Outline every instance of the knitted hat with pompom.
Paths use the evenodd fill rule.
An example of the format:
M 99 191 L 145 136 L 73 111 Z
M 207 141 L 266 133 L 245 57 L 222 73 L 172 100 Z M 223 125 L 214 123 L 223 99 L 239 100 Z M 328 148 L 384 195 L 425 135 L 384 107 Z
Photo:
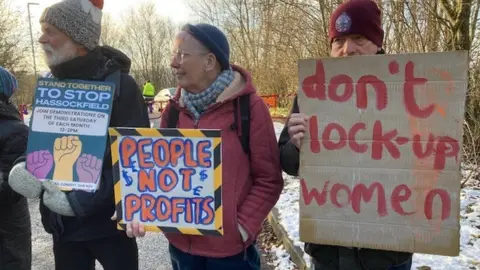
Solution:
M 104 3 L 103 0 L 64 0 L 45 9 L 40 19 L 40 23 L 45 22 L 51 24 L 64 33 L 77 43 L 84 46 L 89 50 L 95 49 L 99 43 L 101 32 L 101 27 L 102 11 Z

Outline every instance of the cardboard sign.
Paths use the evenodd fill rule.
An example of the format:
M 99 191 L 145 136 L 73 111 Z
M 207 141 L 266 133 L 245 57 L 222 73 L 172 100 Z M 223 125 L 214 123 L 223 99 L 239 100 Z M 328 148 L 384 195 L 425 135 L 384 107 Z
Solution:
M 127 223 L 137 221 L 145 225 L 146 230 L 199 235 L 223 235 L 222 222 L 222 197 L 221 134 L 219 130 L 154 129 L 137 128 L 139 129 L 119 128 L 115 129 L 111 128 L 110 132 L 115 188 L 115 197 L 119 228 L 124 230 Z
M 459 252 L 459 217 L 460 171 L 465 97 L 467 88 L 468 52 L 448 52 L 423 54 L 363 56 L 333 59 L 299 61 L 299 110 L 309 116 L 308 129 L 300 151 L 301 198 L 300 203 L 300 239 L 305 242 L 352 247 L 457 256 Z
M 27 151 L 27 159 L 26 163 L 27 169 L 41 181 L 52 180 L 61 190 L 73 190 L 96 191 L 101 174 L 106 144 L 108 139 L 107 134 L 115 88 L 115 84 L 106 82 L 67 80 L 61 81 L 53 79 L 43 78 L 38 80 L 34 100 Z

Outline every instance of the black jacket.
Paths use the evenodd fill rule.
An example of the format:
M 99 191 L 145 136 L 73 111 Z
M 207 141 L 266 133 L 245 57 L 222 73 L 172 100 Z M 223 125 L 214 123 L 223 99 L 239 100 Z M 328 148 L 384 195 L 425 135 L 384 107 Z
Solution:
M 315 259 L 318 269 L 331 270 L 339 270 L 350 269 L 355 270 L 359 269 L 366 270 L 384 270 L 391 266 L 399 265 L 411 259 L 412 255 L 411 253 L 378 250 L 353 248 L 305 243 L 305 251 Z M 285 125 L 282 131 L 279 139 L 280 157 L 282 169 L 285 173 L 294 176 L 298 176 L 299 164 L 299 151 L 295 145 L 290 140 L 287 125 Z M 300 113 L 296 96 L 290 113 Z
M 16 107 L 11 102 L 0 101 L 0 213 L 2 210 L 2 205 L 15 203 L 21 197 L 8 186 L 8 175 L 15 161 L 20 157 L 24 155 L 26 150 L 28 137 L 28 128 L 22 121 L 19 113 Z
M 24 197 L 18 194 L 11 189 L 8 184 L 8 175 L 15 161 L 25 153 L 27 145 L 28 132 L 28 128 L 22 121 L 19 113 L 17 109 L 12 103 L 0 100 L 0 269 L 5 270 L 31 270 L 31 226 L 27 201 Z
M 130 59 L 121 52 L 110 47 L 99 47 L 86 56 L 79 57 L 55 67 L 51 68 L 52 75 L 59 79 L 73 79 L 103 81 L 109 75 L 119 70 L 121 71 L 120 86 L 116 85 L 116 92 L 111 114 L 110 127 L 142 127 L 149 128 L 150 124 L 147 109 L 141 93 L 135 81 L 129 74 L 131 63 Z M 76 216 L 72 217 L 61 216 L 51 211 L 41 203 L 40 208 L 42 216 L 42 221 L 46 231 L 53 234 L 55 240 L 68 241 L 86 241 L 111 236 L 119 233 L 116 227 L 116 222 L 111 220 L 114 210 L 114 190 L 109 139 L 107 137 L 107 145 L 104 158 L 103 169 L 98 190 L 94 193 L 79 191 L 74 191 L 67 193 L 68 200 Z

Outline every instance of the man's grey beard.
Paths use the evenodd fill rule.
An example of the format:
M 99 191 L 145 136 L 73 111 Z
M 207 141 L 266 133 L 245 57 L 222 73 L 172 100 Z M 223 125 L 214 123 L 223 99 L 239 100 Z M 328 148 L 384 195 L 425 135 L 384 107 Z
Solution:
M 77 49 L 75 45 L 72 41 L 66 42 L 63 46 L 56 50 L 55 50 L 48 44 L 42 44 L 42 48 L 44 51 L 44 57 L 45 61 L 49 67 L 51 67 L 59 65 L 73 59 L 78 56 L 77 55 Z M 47 52 L 49 52 L 51 56 L 47 56 Z

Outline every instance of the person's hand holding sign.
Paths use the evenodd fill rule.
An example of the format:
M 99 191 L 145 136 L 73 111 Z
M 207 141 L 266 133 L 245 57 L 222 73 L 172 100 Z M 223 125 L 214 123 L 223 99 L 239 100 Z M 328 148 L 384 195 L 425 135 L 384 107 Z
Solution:
M 53 179 L 57 180 L 66 181 L 73 181 L 73 166 L 76 161 L 80 155 L 82 148 L 82 143 L 77 136 L 66 136 L 61 138 L 57 138 L 54 143 L 54 150 L 55 170 L 54 174 Z
M 131 238 L 138 237 L 143 237 L 146 235 L 146 231 L 144 225 L 139 223 L 139 222 L 134 221 L 134 222 L 126 224 L 126 232 L 127 236 Z M 117 220 L 117 212 L 115 211 L 114 215 L 110 218 L 113 220 Z
M 291 141 L 299 150 L 301 146 L 301 141 L 304 137 L 307 129 L 308 116 L 302 113 L 292 113 L 289 119 L 287 124 L 288 128 L 288 131 L 290 138 Z

